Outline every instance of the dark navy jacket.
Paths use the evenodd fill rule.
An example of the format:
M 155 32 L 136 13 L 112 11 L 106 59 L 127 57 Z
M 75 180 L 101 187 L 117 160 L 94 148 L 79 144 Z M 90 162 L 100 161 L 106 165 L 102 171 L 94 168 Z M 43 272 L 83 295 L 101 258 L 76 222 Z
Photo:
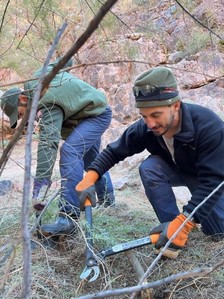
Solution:
M 195 207 L 207 197 L 218 185 L 224 181 L 224 122 L 213 112 L 209 109 L 195 104 L 190 104 L 181 102 L 182 120 L 181 130 L 178 134 L 174 135 L 174 155 L 176 164 L 178 171 L 188 173 L 197 176 L 198 183 L 198 187 L 192 194 L 191 199 L 183 209 L 189 213 L 193 211 Z M 101 176 L 119 161 L 123 161 L 127 157 L 139 153 L 147 149 L 151 155 L 159 155 L 170 165 L 174 163 L 170 154 L 161 136 L 155 136 L 150 129 L 148 129 L 143 119 L 140 119 L 126 129 L 120 138 L 107 146 L 91 165 L 90 168 L 98 172 Z M 224 188 L 220 188 L 219 191 L 209 198 L 205 204 L 195 213 L 194 217 L 196 221 L 201 222 L 209 213 L 218 200 Z

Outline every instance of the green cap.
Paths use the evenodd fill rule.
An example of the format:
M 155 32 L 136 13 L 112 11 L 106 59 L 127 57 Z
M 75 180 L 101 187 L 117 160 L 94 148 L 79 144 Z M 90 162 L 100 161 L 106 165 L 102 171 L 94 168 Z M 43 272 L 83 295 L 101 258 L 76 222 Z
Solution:
M 1 99 L 1 108 L 5 114 L 9 117 L 10 121 L 10 124 L 11 128 L 15 128 L 17 122 L 18 116 L 18 103 L 19 95 L 21 94 L 21 90 L 18 88 L 13 88 L 8 90 L 1 96 L 0 101 Z
M 152 107 L 161 106 L 165 106 L 170 105 L 176 101 L 180 100 L 179 93 L 177 89 L 177 83 L 175 78 L 170 68 L 162 67 L 157 67 L 149 70 L 139 75 L 134 82 L 133 91 L 135 98 L 136 103 L 134 104 L 138 108 Z

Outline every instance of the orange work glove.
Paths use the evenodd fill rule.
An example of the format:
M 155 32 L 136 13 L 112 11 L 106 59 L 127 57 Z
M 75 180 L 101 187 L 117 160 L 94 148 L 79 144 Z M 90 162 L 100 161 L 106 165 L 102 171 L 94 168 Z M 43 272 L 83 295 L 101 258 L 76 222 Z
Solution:
M 92 207 L 95 207 L 96 205 L 95 187 L 95 183 L 99 177 L 98 173 L 96 171 L 92 170 L 91 170 L 87 172 L 82 181 L 79 182 L 75 189 L 76 189 L 80 202 L 80 210 L 83 211 L 85 210 L 85 202 L 87 198 L 90 200 Z
M 173 221 L 164 223 L 161 224 L 152 229 L 149 234 L 151 235 L 156 234 L 160 234 L 159 238 L 155 245 L 156 249 L 159 249 L 165 245 L 172 236 L 178 229 L 186 219 L 186 216 L 182 214 L 179 214 Z M 180 231 L 176 237 L 172 240 L 172 242 L 169 247 L 177 249 L 182 249 L 185 245 L 187 241 L 189 233 L 195 225 L 192 221 L 187 221 L 185 225 Z

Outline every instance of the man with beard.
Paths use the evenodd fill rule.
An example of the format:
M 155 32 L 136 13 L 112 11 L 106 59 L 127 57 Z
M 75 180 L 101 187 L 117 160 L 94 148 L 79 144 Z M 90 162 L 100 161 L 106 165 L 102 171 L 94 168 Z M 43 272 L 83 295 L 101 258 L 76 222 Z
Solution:
M 224 236 L 224 196 L 222 184 L 224 177 L 224 123 L 214 112 L 202 106 L 181 102 L 176 80 L 170 68 L 162 67 L 156 67 L 142 74 L 135 80 L 133 88 L 136 106 L 142 117 L 128 128 L 118 140 L 108 145 L 90 166 L 84 179 L 76 186 L 81 204 L 81 209 L 84 209 L 84 200 L 88 196 L 95 206 L 95 196 L 89 187 L 95 183 L 103 174 L 117 163 L 127 157 L 141 152 L 147 149 L 150 154 L 141 164 L 139 168 L 140 176 L 147 196 L 161 224 L 152 229 L 150 234 L 158 234 L 158 240 L 155 245 L 157 249 L 161 249 L 184 222 L 183 227 L 172 241 L 170 248 L 181 250 L 185 245 L 190 232 L 197 223 L 201 223 L 201 229 L 206 235 L 217 236 Z M 173 186 L 187 186 L 191 193 L 191 198 L 180 213 L 173 190 Z M 208 200 L 195 211 L 193 210 L 208 196 Z M 209 196 L 219 185 L 218 191 Z M 186 219 L 194 211 L 193 217 Z

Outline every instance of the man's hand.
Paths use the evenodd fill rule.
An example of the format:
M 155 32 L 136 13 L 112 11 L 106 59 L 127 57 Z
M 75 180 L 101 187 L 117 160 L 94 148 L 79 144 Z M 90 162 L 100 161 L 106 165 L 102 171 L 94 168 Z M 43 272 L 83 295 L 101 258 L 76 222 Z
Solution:
M 87 172 L 82 181 L 79 182 L 75 189 L 76 189 L 80 202 L 80 210 L 83 211 L 85 210 L 85 202 L 87 198 L 90 200 L 92 207 L 95 207 L 96 205 L 95 187 L 95 183 L 99 177 L 98 173 L 96 171 L 92 170 L 91 170 Z
M 159 249 L 164 246 L 186 219 L 186 218 L 183 214 L 179 214 L 173 221 L 164 223 L 161 224 L 152 229 L 149 234 L 151 235 L 156 234 L 160 234 L 159 238 L 155 245 L 156 249 Z M 195 225 L 192 221 L 187 221 L 183 228 L 180 231 L 177 235 L 172 241 L 170 245 L 170 247 L 177 249 L 182 249 L 185 245 L 187 241 L 189 233 Z

